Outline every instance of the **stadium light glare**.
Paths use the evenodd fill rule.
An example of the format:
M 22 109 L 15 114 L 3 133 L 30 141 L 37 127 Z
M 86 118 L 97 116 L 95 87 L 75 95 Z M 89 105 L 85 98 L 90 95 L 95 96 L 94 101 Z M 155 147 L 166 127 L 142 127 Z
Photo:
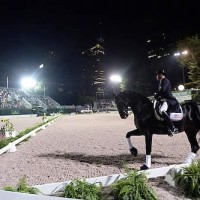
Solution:
M 110 78 L 111 82 L 116 83 L 121 83 L 122 81 L 122 77 L 119 75 L 111 75 Z
M 34 88 L 36 85 L 36 80 L 35 80 L 31 77 L 25 77 L 23 78 L 22 78 L 21 82 L 21 86 L 23 89 L 27 89 Z
M 42 65 L 39 65 L 39 69 L 42 69 L 44 66 L 44 64 L 40 64 Z
M 178 88 L 179 91 L 183 91 L 185 89 L 184 85 L 179 85 Z

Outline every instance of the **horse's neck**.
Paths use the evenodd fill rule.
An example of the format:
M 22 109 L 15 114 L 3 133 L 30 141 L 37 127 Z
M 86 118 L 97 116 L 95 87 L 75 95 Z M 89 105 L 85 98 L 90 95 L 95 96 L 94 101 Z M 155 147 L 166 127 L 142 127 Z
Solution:
M 133 96 L 129 96 L 129 105 L 134 114 L 138 114 L 142 112 L 143 113 L 147 113 L 148 111 L 148 114 L 150 110 L 151 112 L 153 108 L 153 104 L 149 101 L 147 100 L 149 99 L 145 99 L 145 97 L 140 96 L 142 95 L 131 95 Z
M 129 107 L 130 105 L 131 109 L 133 112 L 135 114 L 139 113 L 141 111 L 140 107 L 135 104 L 130 104 Z

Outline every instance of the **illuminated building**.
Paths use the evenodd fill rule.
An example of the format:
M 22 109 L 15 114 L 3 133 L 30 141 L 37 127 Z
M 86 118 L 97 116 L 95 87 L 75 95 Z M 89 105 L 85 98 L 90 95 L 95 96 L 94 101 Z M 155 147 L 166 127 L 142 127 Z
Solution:
M 97 44 L 93 47 L 89 48 L 89 49 L 82 52 L 82 60 L 81 71 L 82 87 L 82 91 L 85 95 L 90 96 L 94 96 L 98 93 L 104 93 L 105 81 L 105 53 L 104 48 L 102 45 L 103 39 L 99 39 Z
M 167 76 L 170 80 L 173 88 L 175 87 L 182 82 L 182 67 L 181 69 L 174 54 L 175 53 L 177 48 L 176 44 L 183 36 L 179 35 L 175 32 L 169 34 L 162 32 L 159 31 L 152 34 L 151 35 L 146 41 L 147 51 L 147 64 L 149 72 L 150 77 L 154 77 L 157 69 L 162 69 L 166 71 Z

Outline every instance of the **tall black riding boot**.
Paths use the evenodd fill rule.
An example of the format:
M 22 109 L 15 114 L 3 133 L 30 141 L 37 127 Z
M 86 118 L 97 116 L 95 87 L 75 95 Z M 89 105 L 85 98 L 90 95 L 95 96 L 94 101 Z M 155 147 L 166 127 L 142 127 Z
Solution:
M 165 122 L 167 123 L 169 130 L 168 131 L 168 135 L 172 137 L 175 133 L 177 131 L 174 126 L 170 118 L 166 112 L 164 110 L 162 113 L 162 117 L 163 117 Z

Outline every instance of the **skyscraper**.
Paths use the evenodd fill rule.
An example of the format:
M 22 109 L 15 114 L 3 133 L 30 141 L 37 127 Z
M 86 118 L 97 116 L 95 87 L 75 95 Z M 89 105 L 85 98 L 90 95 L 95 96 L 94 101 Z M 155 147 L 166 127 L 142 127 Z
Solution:
M 104 93 L 105 81 L 105 53 L 103 45 L 103 40 L 102 38 L 98 39 L 98 40 L 96 45 L 82 52 L 82 60 L 81 71 L 82 87 L 82 91 L 84 95 L 91 96 L 96 96 L 97 93 Z
M 147 48 L 148 68 L 150 68 L 150 77 L 155 76 L 155 71 L 158 69 L 164 69 L 171 82 L 174 89 L 179 84 L 182 82 L 182 69 L 177 62 L 176 57 L 175 59 L 174 53 L 176 52 L 177 46 L 176 48 L 177 41 L 181 39 L 181 36 L 176 34 L 177 33 L 171 34 L 173 33 L 166 33 L 159 31 L 153 34 L 148 38 L 146 42 Z

